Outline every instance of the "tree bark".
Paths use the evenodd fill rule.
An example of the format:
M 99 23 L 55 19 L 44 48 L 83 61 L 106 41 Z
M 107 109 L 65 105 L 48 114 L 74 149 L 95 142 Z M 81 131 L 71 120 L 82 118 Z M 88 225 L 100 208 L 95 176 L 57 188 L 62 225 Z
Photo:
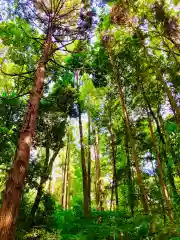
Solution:
M 80 141 L 81 149 L 81 165 L 82 169 L 83 187 L 83 191 L 84 209 L 84 214 L 87 218 L 88 217 L 90 212 L 89 206 L 89 202 L 88 185 L 88 178 L 86 166 L 85 152 L 84 145 L 83 129 L 82 125 L 81 112 L 81 107 L 79 101 L 77 105 L 78 108 L 78 112 L 79 128 Z M 78 94 L 79 92 L 79 72 L 77 69 L 76 73 L 77 89 Z
M 90 114 L 88 111 L 88 191 L 89 205 L 89 209 L 91 206 L 91 123 Z
M 162 124 L 162 119 L 160 119 L 161 116 L 159 112 L 158 116 L 159 114 L 159 120 L 156 116 L 153 110 L 152 109 L 151 105 L 147 96 L 144 90 L 143 84 L 141 81 L 141 85 L 143 96 L 144 99 L 149 111 L 153 118 L 156 124 L 157 130 L 160 140 L 162 144 L 162 150 L 165 162 L 167 168 L 168 176 L 169 183 L 170 183 L 174 194 L 177 195 L 177 192 L 174 180 L 173 171 L 171 166 L 169 165 L 167 155 L 167 141 L 166 136 L 164 130 L 165 130 L 163 125 Z
M 130 122 L 126 106 L 124 98 L 124 93 L 122 89 L 122 87 L 119 82 L 120 81 L 117 81 L 119 89 L 119 92 L 121 104 L 122 106 L 125 123 L 127 130 L 130 143 L 132 150 L 132 158 L 134 162 L 136 170 L 137 175 L 137 179 L 140 190 L 141 200 L 141 202 L 143 206 L 145 213 L 148 214 L 149 212 L 149 205 L 147 195 L 144 187 L 141 170 L 140 169 L 139 162 L 137 154 L 135 145 L 135 141 L 132 135 L 132 131 L 131 129 Z
M 43 176 L 41 177 L 40 184 L 39 184 L 35 200 L 32 208 L 30 214 L 29 218 L 30 226 L 32 223 L 30 222 L 32 222 L 35 216 L 35 214 L 37 210 L 43 194 L 44 192 L 44 188 L 45 184 L 47 181 L 52 171 L 52 167 L 55 160 L 59 152 L 61 144 L 54 153 L 50 160 L 49 159 L 49 149 L 46 149 L 46 158 L 43 170 Z
M 95 187 L 96 191 L 96 205 L 98 210 L 102 210 L 100 208 L 101 203 L 100 205 L 101 195 L 101 178 L 100 180 L 101 174 L 100 162 L 99 149 L 99 136 L 97 131 L 95 131 L 95 140 L 94 144 L 95 154 L 95 161 L 96 177 L 96 183 Z
M 168 144 L 168 135 L 167 135 L 163 120 L 162 116 L 161 115 L 160 111 L 159 109 L 157 114 L 158 116 L 158 120 L 160 124 L 160 127 L 162 131 L 162 134 L 164 138 L 165 143 L 164 148 L 164 153 L 166 165 L 168 173 L 168 178 L 174 195 L 178 195 L 174 179 L 173 169 L 171 165 L 169 164 L 168 159 L 166 152 L 169 150 L 171 154 L 172 158 L 176 159 L 174 152 L 171 146 L 171 144 Z
M 116 150 L 115 139 L 112 127 L 111 110 L 109 113 L 109 126 L 108 130 L 109 128 L 110 138 L 111 145 L 112 157 L 113 173 L 113 184 L 112 188 L 113 187 L 115 191 L 116 209 L 117 211 L 119 207 L 118 194 L 117 176 L 116 161 Z
M 158 173 L 159 181 L 161 189 L 162 194 L 166 203 L 168 214 L 169 217 L 172 222 L 174 221 L 173 211 L 172 209 L 172 205 L 170 197 L 168 193 L 167 187 L 164 181 L 163 172 L 161 162 L 160 156 L 157 145 L 153 130 L 151 119 L 149 113 L 148 114 L 149 125 L 152 141 L 153 141 L 154 149 L 156 153 L 156 156 L 158 168 Z
M 68 187 L 67 189 L 68 179 L 69 164 L 70 156 L 70 128 L 68 131 L 67 145 L 66 152 L 65 164 L 64 162 L 65 165 L 64 166 L 63 183 L 62 190 L 62 204 L 63 208 L 66 208 L 67 204 L 67 191 Z
M 134 193 L 133 180 L 131 168 L 131 163 L 129 155 L 128 137 L 126 133 L 125 145 L 126 151 L 127 162 L 128 172 L 128 183 L 129 199 L 129 204 L 132 217 L 133 215 L 134 217 Z
M 89 196 L 88 191 L 88 179 L 86 167 L 85 154 L 84 144 L 83 135 L 82 121 L 81 116 L 80 106 L 78 104 L 79 120 L 79 129 L 80 137 L 81 153 L 81 163 L 82 169 L 83 185 L 83 189 L 84 205 L 84 213 L 87 218 L 89 215 L 89 199 L 88 194 Z
M 45 73 L 45 67 L 51 53 L 52 33 L 52 28 L 49 24 L 47 36 L 41 58 L 40 58 L 35 75 L 34 84 L 29 101 L 29 104 L 25 120 L 21 130 L 19 139 L 17 149 L 16 155 L 14 159 L 13 166 L 10 172 L 7 180 L 5 193 L 3 199 L 2 206 L 0 212 L 0 239 L 6 240 L 10 240 L 14 238 L 15 225 L 18 214 L 21 197 L 24 185 L 25 179 L 27 175 L 29 159 L 30 155 L 30 148 L 31 148 L 36 126 L 36 120 L 38 112 L 39 104 L 43 93 Z
M 122 82 L 120 78 L 118 69 L 113 58 L 113 54 L 111 48 L 112 47 L 107 46 L 107 48 L 109 56 L 111 63 L 112 69 L 114 74 L 114 78 L 118 87 L 120 100 L 121 106 L 122 106 L 123 114 L 124 119 L 127 130 L 129 140 L 132 151 L 132 158 L 135 165 L 135 167 L 137 175 L 137 181 L 139 186 L 141 198 L 141 202 L 145 212 L 147 215 L 149 212 L 149 205 L 147 195 L 143 182 L 141 170 L 139 165 L 139 161 L 138 156 L 136 150 L 136 145 L 135 140 L 133 137 L 131 126 L 128 113 L 126 106 L 124 94 L 123 89 Z

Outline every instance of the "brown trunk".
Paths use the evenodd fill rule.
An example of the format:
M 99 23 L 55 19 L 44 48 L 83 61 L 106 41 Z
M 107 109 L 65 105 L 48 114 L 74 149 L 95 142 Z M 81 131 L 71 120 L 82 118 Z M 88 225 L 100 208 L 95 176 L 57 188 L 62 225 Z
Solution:
M 166 221 L 166 215 L 164 203 L 164 199 L 161 198 L 163 197 L 160 197 L 159 202 L 160 209 L 162 206 L 162 211 L 164 219 L 164 225 Z M 157 186 L 160 193 L 161 193 L 161 189 L 159 185 L 159 182 L 157 178 L 157 174 L 154 174 L 154 178 L 155 178 L 156 186 Z M 152 168 L 154 173 L 156 172 L 155 168 L 154 167 L 152 160 L 151 162 Z M 152 157 L 152 152 L 151 155 Z
M 119 206 L 118 199 L 118 194 L 117 177 L 116 160 L 116 152 L 115 137 L 113 132 L 112 125 L 111 112 L 109 112 L 109 121 L 110 119 L 109 124 L 110 124 L 109 127 L 110 138 L 111 144 L 112 156 L 113 174 L 113 184 L 112 188 L 113 187 L 115 191 L 116 209 L 117 211 Z
M 88 111 L 88 193 L 89 203 L 89 207 L 91 207 L 91 123 L 90 118 L 90 114 Z
M 111 192 L 111 196 L 110 207 L 110 211 L 112 211 L 113 204 L 113 200 L 114 188 L 113 183 L 112 185 Z
M 85 216 L 88 216 L 89 214 L 89 205 L 88 188 L 88 179 L 86 167 L 85 154 L 84 146 L 83 133 L 82 123 L 81 116 L 80 106 L 78 106 L 79 110 L 79 127 L 80 137 L 81 153 L 81 162 L 82 170 L 83 184 L 83 188 L 84 204 L 84 212 Z
M 89 210 L 90 212 L 89 205 L 88 182 L 88 178 L 86 166 L 85 153 L 84 144 L 83 131 L 81 115 L 81 109 L 80 104 L 78 101 L 77 108 L 78 106 L 78 110 L 79 130 L 80 137 L 81 155 L 81 165 L 82 169 L 83 187 L 83 191 L 84 209 L 84 214 L 87 218 L 89 215 Z M 76 73 L 77 89 L 78 94 L 79 92 L 79 72 L 77 69 Z
M 165 128 L 163 119 L 160 113 L 160 110 L 158 110 L 158 120 L 160 124 L 160 127 L 162 131 L 162 133 L 165 143 L 163 147 L 164 147 L 163 151 L 164 151 L 165 160 L 168 173 L 168 178 L 174 195 L 177 195 L 178 194 L 177 191 L 174 179 L 173 170 L 172 166 L 169 164 L 168 159 L 166 152 L 170 151 L 171 155 L 174 160 L 175 163 L 176 157 L 173 149 L 172 148 L 170 142 L 168 145 L 168 136 L 166 132 L 166 129 Z
M 62 194 L 62 204 L 63 208 L 66 208 L 67 202 L 67 191 L 68 175 L 69 166 L 70 152 L 70 130 L 68 130 L 67 146 L 66 151 L 66 155 L 64 164 L 63 179 Z
M 139 161 L 138 156 L 136 150 L 136 144 L 132 134 L 132 131 L 130 122 L 124 96 L 123 88 L 121 80 L 118 69 L 113 58 L 113 54 L 111 49 L 112 48 L 107 46 L 107 51 L 108 49 L 109 56 L 114 74 L 114 76 L 117 86 L 118 86 L 120 101 L 122 107 L 124 119 L 127 130 L 129 140 L 132 151 L 132 158 L 135 165 L 137 176 L 137 181 L 140 189 L 141 201 L 142 204 L 145 212 L 147 215 L 149 212 L 149 205 L 146 191 L 144 187 L 141 171 L 139 164 Z
M 128 184 L 129 198 L 128 200 L 130 208 L 131 214 L 133 217 L 134 215 L 134 194 L 133 179 L 131 168 L 131 163 L 129 155 L 128 137 L 126 133 L 125 145 L 126 151 L 127 162 L 128 172 Z
M 70 161 L 70 136 L 69 137 L 69 141 L 68 146 L 69 144 L 68 153 L 68 159 L 67 163 L 66 178 L 66 186 L 65 184 L 66 190 L 66 195 L 64 196 L 66 196 L 64 204 L 65 209 L 69 208 L 68 207 L 68 198 L 70 183 L 69 179 L 69 175 Z M 70 131 L 69 134 L 70 135 Z
M 45 42 L 43 52 L 38 64 L 35 76 L 33 89 L 29 100 L 29 104 L 27 112 L 25 121 L 22 127 L 18 143 L 16 155 L 13 164 L 13 166 L 9 174 L 8 180 L 7 180 L 5 193 L 3 199 L 2 206 L 0 212 L 0 239 L 6 240 L 10 240 L 14 238 L 14 233 L 15 225 L 18 214 L 20 202 L 26 176 L 27 176 L 28 167 L 30 152 L 30 148 L 31 148 L 36 126 L 36 121 L 40 100 L 43 93 L 44 82 L 45 74 L 45 67 L 50 55 L 51 49 L 52 28 L 49 26 L 47 35 L 47 39 Z
M 152 123 L 150 117 L 148 112 L 148 115 L 149 125 L 152 141 L 153 141 L 154 149 L 156 153 L 156 157 L 158 168 L 158 173 L 159 181 L 161 189 L 162 194 L 166 203 L 169 218 L 173 223 L 174 218 L 173 216 L 172 205 L 170 197 L 168 193 L 168 191 L 166 185 L 164 181 L 163 172 L 161 162 L 160 156 L 157 145 L 153 130 Z
M 141 170 L 140 169 L 139 162 L 137 154 L 135 145 L 135 141 L 132 135 L 132 133 L 129 118 L 125 102 L 124 98 L 124 94 L 121 86 L 118 81 L 119 91 L 120 99 L 123 111 L 124 118 L 128 134 L 128 136 L 132 150 L 132 158 L 134 162 L 136 170 L 137 175 L 137 179 L 140 190 L 141 200 L 145 213 L 149 214 L 149 206 L 146 192 L 144 186 L 142 178 Z
M 44 174 L 41 178 L 40 183 L 38 188 L 36 197 L 32 208 L 30 214 L 29 219 L 28 217 L 29 223 L 27 224 L 31 225 L 34 218 L 35 214 L 37 210 L 43 194 L 45 185 L 48 180 L 49 176 L 50 175 L 52 171 L 52 167 L 55 160 L 59 152 L 60 148 L 60 145 L 54 153 L 50 160 L 49 159 L 49 147 L 46 148 L 46 158 L 43 170 L 43 174 Z
M 162 121 L 160 113 L 158 113 L 159 119 L 156 117 L 154 111 L 152 110 L 150 102 L 144 90 L 143 84 L 141 81 L 141 86 L 144 99 L 150 113 L 154 120 L 156 124 L 157 130 L 160 140 L 162 144 L 162 151 L 164 158 L 167 169 L 168 175 L 168 179 L 170 183 L 174 194 L 177 195 L 177 192 L 174 180 L 172 167 L 169 165 L 168 160 L 167 153 L 166 155 L 167 149 L 167 142 L 164 125 L 163 120 Z
M 95 151 L 95 161 L 96 177 L 96 187 L 95 185 L 96 193 L 96 205 L 98 210 L 100 210 L 100 206 L 101 194 L 101 183 L 100 176 L 101 178 L 100 165 L 99 148 L 99 137 L 98 132 L 95 131 L 95 140 L 94 145 L 95 143 L 94 147 Z

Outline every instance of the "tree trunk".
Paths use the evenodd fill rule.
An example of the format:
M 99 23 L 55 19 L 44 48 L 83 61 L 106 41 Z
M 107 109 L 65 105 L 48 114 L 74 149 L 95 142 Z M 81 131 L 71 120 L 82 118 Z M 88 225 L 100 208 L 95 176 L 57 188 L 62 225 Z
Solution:
M 95 185 L 96 191 L 96 205 L 98 210 L 100 210 L 100 206 L 101 194 L 101 178 L 100 180 L 101 174 L 100 164 L 99 149 L 99 137 L 98 132 L 95 131 L 95 140 L 94 144 L 96 145 L 94 145 L 95 151 L 95 161 L 96 177 L 96 187 Z
M 168 173 L 168 178 L 174 195 L 176 196 L 178 194 L 177 191 L 174 179 L 173 170 L 172 166 L 169 164 L 168 159 L 166 152 L 169 150 L 173 159 L 174 158 L 176 159 L 174 152 L 171 146 L 171 144 L 168 144 L 168 136 L 166 132 L 164 124 L 163 119 L 160 113 L 160 110 L 158 110 L 158 120 L 160 124 L 160 127 L 162 131 L 162 134 L 165 140 L 164 151 L 165 160 Z
M 88 193 L 89 203 L 89 207 L 91 207 L 91 123 L 90 118 L 90 114 L 88 111 Z
M 70 183 L 69 179 L 70 181 L 69 176 L 70 161 L 70 135 L 69 137 L 68 146 L 69 144 L 68 151 L 68 159 L 67 163 L 66 178 L 66 186 L 65 184 L 66 190 L 66 196 L 65 194 L 66 198 L 64 205 L 65 209 L 69 208 L 68 207 L 68 202 L 69 196 L 68 198 L 69 194 Z M 71 134 L 69 129 L 69 135 Z
M 124 119 L 127 130 L 128 136 L 132 150 L 132 158 L 135 165 L 137 176 L 137 181 L 139 186 L 141 198 L 141 202 L 145 212 L 147 215 L 149 212 L 149 205 L 147 195 L 143 182 L 141 171 L 139 164 L 139 161 L 138 156 L 136 150 L 136 144 L 132 134 L 132 131 L 130 122 L 127 109 L 126 106 L 125 100 L 122 83 L 121 78 L 120 78 L 118 69 L 113 58 L 113 54 L 111 49 L 112 48 L 107 46 L 107 48 L 113 71 L 114 75 L 114 78 L 118 87 L 120 100 L 121 106 L 122 106 L 123 114 Z
M 37 193 L 33 206 L 31 210 L 30 215 L 28 219 L 30 219 L 29 221 L 29 225 L 32 225 L 32 222 L 35 216 L 35 214 L 37 210 L 43 194 L 44 190 L 45 183 L 46 183 L 52 171 L 52 167 L 55 160 L 59 152 L 61 144 L 54 153 L 50 160 L 49 159 L 49 149 L 50 148 L 46 149 L 46 158 L 43 170 L 43 174 L 44 174 L 41 178 L 40 183 L 38 187 Z
M 161 191 L 166 203 L 168 214 L 169 217 L 172 222 L 174 221 L 173 213 L 172 209 L 172 205 L 170 197 L 168 193 L 168 191 L 166 185 L 164 181 L 163 172 L 161 163 L 160 156 L 157 145 L 153 130 L 151 119 L 149 113 L 148 114 L 149 125 L 152 141 L 153 141 L 154 149 L 156 153 L 156 156 L 158 168 L 158 173 L 159 181 L 161 189 Z
M 122 88 L 122 87 L 118 81 L 117 81 L 118 83 L 120 99 L 123 111 L 123 112 L 125 123 L 127 130 L 130 143 L 132 150 L 132 158 L 134 162 L 136 170 L 137 175 L 137 179 L 140 190 L 141 200 L 145 213 L 148 214 L 149 212 L 149 207 L 147 195 L 144 186 L 142 176 L 139 164 L 139 162 L 137 154 L 135 145 L 135 141 L 132 135 L 132 131 L 131 128 L 128 114 L 124 98 L 124 94 Z
M 159 202 L 160 209 L 162 206 L 162 211 L 164 219 L 164 225 L 166 221 L 166 214 L 165 210 L 164 199 L 161 198 L 163 197 L 160 197 Z M 156 187 L 157 186 L 160 193 L 161 195 L 161 189 L 159 185 L 159 182 L 157 178 L 157 174 L 154 174 L 154 177 L 156 183 Z M 152 168 L 154 173 L 156 172 L 155 168 L 154 167 L 152 160 L 151 162 Z M 152 152 L 151 155 L 152 157 Z
M 165 91 L 167 94 L 169 101 L 170 104 L 173 112 L 175 116 L 176 122 L 179 126 L 180 124 L 180 109 L 175 100 L 170 89 L 169 88 L 166 82 L 162 79 L 161 81 L 162 81 Z
M 80 137 L 81 153 L 81 162 L 82 170 L 83 184 L 83 188 L 84 204 L 84 213 L 86 217 L 89 215 L 89 199 L 88 194 L 89 196 L 88 191 L 88 179 L 86 167 L 85 154 L 84 143 L 83 136 L 83 132 L 81 116 L 80 106 L 78 106 L 79 110 L 79 127 Z
M 29 104 L 25 120 L 21 130 L 17 148 L 17 152 L 13 164 L 13 166 L 9 174 L 8 180 L 7 180 L 5 193 L 3 199 L 2 206 L 0 212 L 0 239 L 6 240 L 10 240 L 14 238 L 14 233 L 15 225 L 18 214 L 20 202 L 26 175 L 27 177 L 28 166 L 30 154 L 30 148 L 31 148 L 36 126 L 36 120 L 38 112 L 39 104 L 43 93 L 45 73 L 45 67 L 51 53 L 52 33 L 52 28 L 53 27 L 49 26 L 46 40 L 44 46 L 43 52 L 38 64 L 34 80 L 34 84 L 29 101 Z
M 63 179 L 62 194 L 62 204 L 63 208 L 66 208 L 67 202 L 67 191 L 68 175 L 69 166 L 70 152 L 70 133 L 69 131 L 71 130 L 68 130 L 67 142 L 66 155 L 64 164 Z
M 128 172 L 128 183 L 129 199 L 129 204 L 132 217 L 133 215 L 134 217 L 134 190 L 132 176 L 131 167 L 131 163 L 129 155 L 128 137 L 126 133 L 125 145 L 126 151 L 127 162 Z
M 118 196 L 118 192 L 117 177 L 116 160 L 116 150 L 115 139 L 112 127 L 112 125 L 111 112 L 109 112 L 110 117 L 109 115 L 110 121 L 109 120 L 110 127 L 109 125 L 110 140 L 111 144 L 112 156 L 113 174 L 113 184 L 112 188 L 113 187 L 115 191 L 116 209 L 117 211 L 119 207 Z
M 143 84 L 141 81 L 141 85 L 143 96 L 144 99 L 149 111 L 153 118 L 156 124 L 157 130 L 160 140 L 162 144 L 162 150 L 165 162 L 167 168 L 168 176 L 169 183 L 170 183 L 174 194 L 177 195 L 177 192 L 174 180 L 172 167 L 169 165 L 168 160 L 167 153 L 166 155 L 167 149 L 167 141 L 165 133 L 164 124 L 162 126 L 162 119 L 159 118 L 159 121 L 158 119 L 155 115 L 154 111 L 152 110 L 150 102 L 144 90 Z M 159 112 L 159 117 L 161 116 Z

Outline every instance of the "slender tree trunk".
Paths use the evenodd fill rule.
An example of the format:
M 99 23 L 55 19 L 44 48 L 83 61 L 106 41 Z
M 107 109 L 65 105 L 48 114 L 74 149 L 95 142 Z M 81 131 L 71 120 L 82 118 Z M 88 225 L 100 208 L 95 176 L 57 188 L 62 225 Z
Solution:
M 165 128 L 164 124 L 163 119 L 160 113 L 160 110 L 158 110 L 158 120 L 160 124 L 160 127 L 162 131 L 162 134 L 164 138 L 165 143 L 164 146 L 164 155 L 167 169 L 168 173 L 168 178 L 174 195 L 177 195 L 178 194 L 177 191 L 174 179 L 173 169 L 171 165 L 169 164 L 168 159 L 166 152 L 170 151 L 172 158 L 175 158 L 176 159 L 173 149 L 171 148 L 171 144 L 168 144 L 168 138 Z
M 43 194 L 44 192 L 44 188 L 45 184 L 47 181 L 52 171 L 52 167 L 55 160 L 59 152 L 60 148 L 60 146 L 59 145 L 57 149 L 54 153 L 50 160 L 49 159 L 49 149 L 46 150 L 46 160 L 44 165 L 43 174 L 44 174 L 41 178 L 40 183 L 38 187 L 37 193 L 33 206 L 31 210 L 30 215 L 28 219 L 29 219 L 29 225 L 32 225 L 32 222 L 35 216 L 35 214 L 37 210 Z
M 163 172 L 161 163 L 160 156 L 157 145 L 153 130 L 152 123 L 150 117 L 148 112 L 148 115 L 149 125 L 152 141 L 153 141 L 154 149 L 156 153 L 156 156 L 158 168 L 158 174 L 161 190 L 161 191 L 166 203 L 168 214 L 169 217 L 172 222 L 174 221 L 174 218 L 173 213 L 171 200 L 169 195 L 168 192 L 166 185 L 164 181 Z
M 134 217 L 134 190 L 132 176 L 131 167 L 131 163 L 129 155 L 128 137 L 126 133 L 125 145 L 126 151 L 127 162 L 128 170 L 128 182 L 129 198 L 129 204 L 132 217 L 133 215 Z
M 65 184 L 66 188 L 66 200 L 64 204 L 65 209 L 67 209 L 68 205 L 68 198 L 70 183 L 69 179 L 69 175 L 70 161 L 70 138 L 69 141 L 68 146 L 69 144 L 68 153 L 68 158 L 67 165 L 66 180 L 66 186 Z
M 162 211 L 164 219 L 164 225 L 166 221 L 166 214 L 165 210 L 164 201 L 161 196 L 159 200 L 160 204 L 159 204 L 161 208 L 162 206 Z M 160 193 L 161 195 L 161 189 L 159 185 L 159 182 L 157 178 L 157 174 L 155 174 L 154 173 L 155 183 L 156 181 L 156 186 L 157 186 Z M 153 172 L 155 173 L 156 171 L 154 167 L 153 162 L 151 161 Z M 151 154 L 152 156 L 152 153 Z
M 164 132 L 164 135 L 163 133 L 164 129 L 165 130 L 163 125 L 162 124 L 162 119 L 159 118 L 159 122 L 158 119 L 155 115 L 154 111 L 152 110 L 150 102 L 144 90 L 143 84 L 141 81 L 141 86 L 144 99 L 149 111 L 153 118 L 155 122 L 157 127 L 157 131 L 161 142 L 162 144 L 162 150 L 165 162 L 167 168 L 168 176 L 169 183 L 170 183 L 174 194 L 177 195 L 177 192 L 174 180 L 173 171 L 171 166 L 169 165 L 167 156 L 166 151 L 167 153 L 167 140 Z M 160 114 L 159 112 L 159 116 L 160 118 Z M 161 130 L 162 128 L 162 132 Z
M 68 130 L 67 143 L 66 151 L 66 155 L 64 165 L 63 178 L 62 193 L 62 204 L 63 208 L 66 208 L 67 202 L 67 192 L 68 176 L 69 163 L 70 153 L 70 130 Z
M 35 76 L 34 82 L 34 86 L 31 93 L 30 99 L 25 121 L 22 127 L 19 139 L 17 148 L 17 152 L 14 160 L 12 169 L 11 170 L 6 184 L 6 188 L 0 212 L 0 239 L 6 240 L 10 240 L 14 238 L 14 233 L 15 225 L 18 214 L 20 202 L 26 175 L 27 177 L 28 166 L 30 154 L 30 148 L 31 148 L 36 126 L 36 121 L 40 100 L 43 93 L 44 82 L 45 74 L 45 67 L 51 53 L 52 33 L 52 28 L 53 27 L 49 26 L 47 35 L 47 39 L 45 42 L 43 52 L 38 64 Z
M 113 183 L 112 185 L 111 192 L 111 196 L 110 207 L 110 211 L 112 211 L 113 204 L 113 200 L 114 188 Z
M 114 134 L 112 129 L 112 125 L 111 112 L 110 113 L 110 118 L 109 125 L 110 123 L 109 130 L 111 143 L 112 157 L 113 173 L 113 185 L 115 192 L 116 207 L 117 211 L 119 207 L 118 196 L 118 192 L 117 177 L 116 161 L 116 150 L 115 139 Z
M 139 162 L 137 154 L 135 145 L 135 141 L 133 137 L 131 128 L 128 114 L 124 98 L 124 94 L 122 88 L 122 87 L 118 81 L 119 91 L 120 99 L 123 111 L 124 118 L 127 129 L 129 139 L 132 150 L 132 158 L 134 162 L 136 170 L 137 175 L 137 179 L 140 190 L 141 200 L 145 213 L 149 214 L 149 205 L 147 195 L 144 187 L 141 170 L 140 169 Z
M 89 207 L 91 207 L 91 123 L 90 118 L 90 114 L 88 111 L 88 193 L 89 203 Z
M 139 161 L 138 156 L 136 150 L 136 145 L 135 140 L 133 137 L 131 126 L 129 118 L 128 113 L 126 106 L 125 100 L 122 83 L 121 78 L 120 78 L 118 69 L 113 58 L 113 54 L 111 49 L 112 48 L 107 46 L 107 51 L 108 49 L 109 56 L 111 63 L 114 75 L 114 78 L 118 87 L 119 92 L 120 102 L 122 107 L 124 119 L 127 130 L 129 140 L 132 151 L 132 158 L 135 165 L 137 176 L 137 181 L 140 189 L 141 201 L 143 207 L 146 214 L 150 213 L 149 212 L 149 205 L 147 195 L 143 182 L 141 170 L 139 165 Z
M 95 161 L 96 177 L 96 205 L 98 210 L 100 210 L 100 206 L 101 190 L 101 179 L 100 181 L 101 173 L 100 164 L 99 149 L 99 137 L 98 132 L 95 131 Z
M 87 218 L 88 217 L 90 212 L 89 206 L 89 202 L 88 185 L 88 178 L 86 166 L 85 153 L 84 144 L 83 131 L 81 115 L 81 107 L 79 102 L 78 102 L 77 106 L 78 108 L 79 131 L 80 137 L 81 155 L 81 165 L 82 169 L 83 187 L 83 191 L 84 209 L 84 214 Z M 77 89 L 78 94 L 79 92 L 79 72 L 77 69 L 76 73 Z
M 173 96 L 171 91 L 168 86 L 166 82 L 162 79 L 162 81 L 165 91 L 167 94 L 172 110 L 174 113 L 177 124 L 180 125 L 180 109 L 176 102 L 176 101 Z
M 85 216 L 88 216 L 89 214 L 89 199 L 88 194 L 89 196 L 88 191 L 88 177 L 86 168 L 85 153 L 84 147 L 83 132 L 81 116 L 80 105 L 79 107 L 79 127 L 80 137 L 81 153 L 81 162 L 82 170 L 83 184 L 83 188 L 84 204 L 84 212 Z

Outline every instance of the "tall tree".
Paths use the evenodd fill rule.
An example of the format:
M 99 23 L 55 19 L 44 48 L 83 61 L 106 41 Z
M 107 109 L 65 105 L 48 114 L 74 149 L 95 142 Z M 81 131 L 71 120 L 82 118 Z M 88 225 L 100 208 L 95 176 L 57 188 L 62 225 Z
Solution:
M 30 149 L 32 145 L 32 141 L 35 133 L 36 122 L 40 100 L 43 94 L 45 74 L 46 70 L 46 66 L 50 58 L 57 48 L 55 48 L 55 44 L 53 42 L 53 36 L 55 39 L 57 35 L 62 35 L 63 37 L 67 36 L 67 31 L 62 31 L 62 26 L 67 24 L 67 18 L 72 17 L 73 21 L 72 25 L 77 22 L 77 7 L 79 4 L 78 0 L 69 5 L 69 1 L 63 2 L 60 0 L 54 2 L 54 1 L 47 2 L 41 1 L 42 2 L 37 1 L 29 3 L 26 2 L 27 5 L 22 4 L 25 6 L 28 14 L 36 12 L 33 20 L 37 19 L 39 23 L 44 25 L 44 29 L 46 33 L 45 38 L 46 39 L 43 44 L 41 57 L 39 59 L 36 70 L 34 78 L 34 85 L 30 96 L 29 103 L 26 116 L 20 134 L 16 154 L 13 162 L 13 166 L 10 172 L 6 186 L 6 188 L 2 205 L 0 212 L 0 238 L 5 239 L 13 239 L 15 223 L 17 218 L 19 206 L 25 178 L 27 175 L 28 165 L 30 154 Z M 32 12 L 31 7 L 34 8 Z M 32 3 L 32 6 L 28 5 Z M 32 21 L 32 18 L 28 20 Z M 62 45 L 62 39 L 61 42 Z

